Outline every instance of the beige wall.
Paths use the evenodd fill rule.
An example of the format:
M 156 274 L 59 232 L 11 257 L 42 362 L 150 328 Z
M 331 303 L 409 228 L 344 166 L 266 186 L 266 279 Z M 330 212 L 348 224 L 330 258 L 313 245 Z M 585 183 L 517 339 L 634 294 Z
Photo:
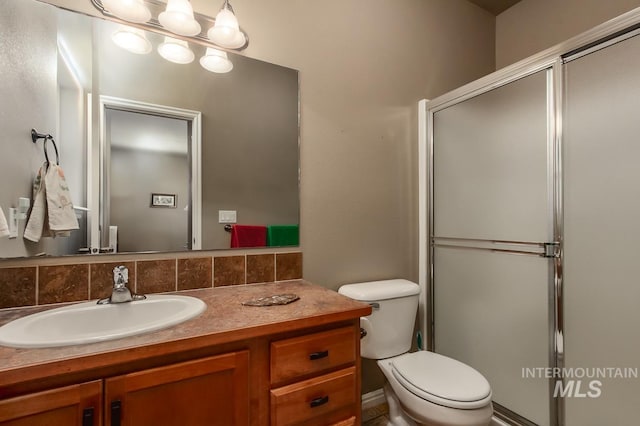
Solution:
M 464 0 L 330 0 L 320 1 L 298 0 L 232 0 L 241 25 L 250 34 L 250 45 L 245 55 L 300 70 L 301 110 L 301 246 L 304 255 L 304 279 L 332 288 L 349 282 L 396 277 L 417 280 L 417 100 L 435 97 L 493 71 L 495 54 L 495 20 L 493 16 Z M 367 392 L 382 386 L 382 378 L 372 363 L 366 362 L 363 376 L 363 391 Z M 191 0 L 196 11 L 214 16 L 223 1 Z M 81 4 L 76 0 L 49 0 L 56 4 L 95 13 L 88 0 Z
M 640 6 L 640 0 L 523 0 L 496 17 L 496 68 L 502 68 L 577 35 L 619 15 Z
M 261 2 L 237 0 L 232 3 L 243 27 L 250 33 L 251 43 L 247 55 L 300 70 L 301 92 L 301 242 L 304 253 L 304 275 L 308 280 L 333 288 L 348 282 L 396 277 L 417 279 L 417 100 L 436 96 L 494 70 L 494 17 L 465 1 L 456 0 L 348 1 L 281 1 Z M 194 0 L 194 4 L 207 13 L 215 14 L 219 6 L 213 1 Z

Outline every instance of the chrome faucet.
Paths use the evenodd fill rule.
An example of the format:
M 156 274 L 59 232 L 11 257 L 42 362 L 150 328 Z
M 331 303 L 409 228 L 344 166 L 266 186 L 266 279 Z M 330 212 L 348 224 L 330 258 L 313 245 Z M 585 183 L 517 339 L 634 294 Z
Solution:
M 113 304 L 130 302 L 136 300 L 141 300 L 146 299 L 146 296 L 132 293 L 127 286 L 128 282 L 128 269 L 124 266 L 118 266 L 113 269 L 114 286 L 113 287 L 111 296 L 108 298 L 98 300 L 97 304 Z

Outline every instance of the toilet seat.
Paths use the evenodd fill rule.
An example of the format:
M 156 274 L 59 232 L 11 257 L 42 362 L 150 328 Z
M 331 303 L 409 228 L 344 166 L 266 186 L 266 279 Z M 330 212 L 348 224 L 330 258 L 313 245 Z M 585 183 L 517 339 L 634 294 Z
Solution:
M 415 395 L 430 402 L 447 407 L 461 409 L 474 409 L 483 407 L 491 402 L 491 389 L 487 380 L 477 371 L 471 367 L 458 361 L 439 354 L 427 351 L 419 351 L 412 353 L 408 353 L 395 358 L 391 361 L 392 373 L 401 385 Z

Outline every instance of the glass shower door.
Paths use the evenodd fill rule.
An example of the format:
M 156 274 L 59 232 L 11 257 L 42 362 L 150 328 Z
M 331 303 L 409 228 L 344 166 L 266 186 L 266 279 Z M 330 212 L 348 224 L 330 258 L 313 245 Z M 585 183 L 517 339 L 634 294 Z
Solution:
M 565 154 L 565 311 L 566 349 L 565 366 L 575 373 L 566 380 L 574 389 L 566 400 L 566 422 L 567 426 L 639 424 L 640 408 L 638 401 L 640 354 L 640 321 L 638 273 L 638 253 L 640 206 L 640 142 L 640 72 L 640 36 L 636 35 L 566 63 Z M 579 385 L 581 394 L 589 393 L 584 397 L 575 396 L 575 388 Z
M 494 402 L 528 421 L 549 426 L 554 409 L 550 403 L 549 379 L 526 376 L 527 369 L 551 367 L 553 362 L 550 350 L 553 318 L 553 260 L 546 257 L 552 255 L 554 235 L 553 199 L 554 191 L 552 127 L 552 102 L 549 95 L 553 72 L 548 68 L 437 111 L 433 115 L 431 259 L 432 265 L 433 346 L 435 351 L 459 360 L 479 370 L 491 384 Z

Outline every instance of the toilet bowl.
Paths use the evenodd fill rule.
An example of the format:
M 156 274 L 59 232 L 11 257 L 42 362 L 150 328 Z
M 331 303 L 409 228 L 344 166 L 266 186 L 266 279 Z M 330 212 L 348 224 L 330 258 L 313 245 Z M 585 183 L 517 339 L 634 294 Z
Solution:
M 419 351 L 377 361 L 386 378 L 391 389 L 385 389 L 385 393 L 393 391 L 399 402 L 403 412 L 396 415 L 401 417 L 403 413 L 418 425 L 459 426 L 485 426 L 489 424 L 493 413 L 491 401 L 491 390 L 489 384 L 481 374 L 467 365 L 447 357 L 427 351 Z M 405 418 L 408 424 L 412 424 Z
M 341 294 L 372 305 L 373 309 L 371 316 L 361 318 L 361 327 L 367 332 L 361 341 L 361 353 L 364 358 L 375 359 L 387 380 L 384 390 L 389 407 L 390 425 L 397 426 L 427 425 L 432 426 L 488 426 L 493 413 L 490 384 L 480 373 L 468 365 L 448 357 L 428 351 L 409 352 L 418 302 L 419 288 L 416 284 L 405 280 L 387 280 L 344 285 L 338 290 Z

